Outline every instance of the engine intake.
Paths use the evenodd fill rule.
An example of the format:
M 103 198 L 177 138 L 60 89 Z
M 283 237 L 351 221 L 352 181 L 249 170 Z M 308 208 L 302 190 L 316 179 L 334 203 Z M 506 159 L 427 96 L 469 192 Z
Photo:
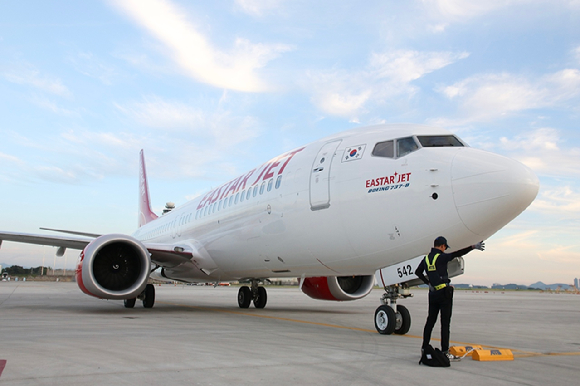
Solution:
M 374 275 L 364 275 L 362 276 L 323 277 L 305 278 L 301 288 L 304 293 L 313 299 L 339 301 L 356 300 L 362 298 L 369 294 L 373 287 L 374 283 Z
M 139 241 L 130 236 L 118 234 L 110 234 L 96 238 L 81 252 L 76 272 L 77 283 L 82 291 L 93 296 L 104 299 L 127 299 L 137 297 L 145 288 L 149 277 L 151 264 L 150 255 L 145 246 Z

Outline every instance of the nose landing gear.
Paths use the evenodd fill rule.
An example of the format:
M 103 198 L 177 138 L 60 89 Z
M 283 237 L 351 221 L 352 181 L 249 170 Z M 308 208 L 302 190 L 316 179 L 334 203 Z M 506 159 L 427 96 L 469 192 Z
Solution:
M 409 287 L 405 284 L 394 284 L 396 285 L 385 286 L 385 292 L 381 298 L 382 305 L 377 308 L 375 312 L 375 327 L 380 334 L 389 335 L 393 333 L 404 335 L 409 331 L 411 324 L 411 319 L 410 314 L 407 308 L 401 305 L 396 304 L 397 299 L 410 297 L 414 295 L 409 293 Z

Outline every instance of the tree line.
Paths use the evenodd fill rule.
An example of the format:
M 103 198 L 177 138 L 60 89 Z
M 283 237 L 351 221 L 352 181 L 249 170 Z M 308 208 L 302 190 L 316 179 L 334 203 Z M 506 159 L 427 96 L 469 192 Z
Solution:
M 14 265 L 9 267 L 3 268 L 2 273 L 6 273 L 11 276 L 26 275 L 41 275 L 43 267 L 42 266 L 27 268 L 23 268 L 22 266 Z M 46 275 L 51 268 L 49 267 L 44 267 L 44 274 Z

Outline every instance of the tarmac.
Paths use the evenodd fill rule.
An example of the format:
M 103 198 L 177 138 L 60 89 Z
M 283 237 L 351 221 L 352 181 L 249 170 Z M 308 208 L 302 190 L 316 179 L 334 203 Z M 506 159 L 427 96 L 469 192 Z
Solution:
M 349 302 L 327 302 L 310 299 L 296 288 L 268 287 L 268 303 L 265 309 L 240 309 L 237 305 L 237 287 L 212 287 L 173 285 L 156 286 L 156 303 L 153 309 L 145 309 L 138 303 L 134 309 L 125 309 L 122 302 L 101 300 L 83 295 L 74 283 L 26 282 L 0 282 L 0 385 L 164 385 L 177 384 L 200 385 L 468 385 L 576 385 L 580 377 L 580 295 L 531 292 L 471 291 L 456 291 L 451 330 L 452 345 L 478 344 L 488 348 L 509 348 L 516 355 L 513 361 L 479 362 L 468 358 L 452 363 L 450 368 L 431 368 L 419 364 L 422 331 L 427 311 L 427 292 L 415 289 L 415 297 L 400 301 L 411 311 L 412 325 L 408 335 L 380 335 L 375 331 L 373 319 L 382 291 L 374 290 L 365 299 Z M 438 323 L 432 337 L 439 338 Z M 431 343 L 438 348 L 439 342 L 434 339 Z

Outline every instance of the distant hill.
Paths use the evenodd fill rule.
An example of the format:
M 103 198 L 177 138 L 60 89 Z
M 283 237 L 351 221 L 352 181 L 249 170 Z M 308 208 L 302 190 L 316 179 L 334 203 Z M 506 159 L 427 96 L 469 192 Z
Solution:
M 486 286 L 481 285 L 463 284 L 452 284 L 455 288 L 460 289 L 488 289 L 488 287 Z
M 491 288 L 494 289 L 498 289 L 517 290 L 527 290 L 529 287 L 525 285 L 521 284 L 512 284 L 514 283 L 506 284 L 502 284 L 494 283 Z
M 540 281 L 537 282 L 532 284 L 528 286 L 521 284 L 512 284 L 514 283 L 506 284 L 500 284 L 496 283 L 492 285 L 491 289 L 498 289 L 521 290 L 528 289 L 545 290 L 556 290 L 559 288 L 563 290 L 566 290 L 572 287 L 566 284 L 559 283 L 553 284 L 545 284 Z
M 543 282 L 539 281 L 537 282 L 532 284 L 528 287 L 531 288 L 544 290 L 548 289 L 553 290 L 559 289 L 557 288 L 559 287 L 564 290 L 571 288 L 571 286 L 566 284 L 559 283 L 553 284 L 544 284 Z

